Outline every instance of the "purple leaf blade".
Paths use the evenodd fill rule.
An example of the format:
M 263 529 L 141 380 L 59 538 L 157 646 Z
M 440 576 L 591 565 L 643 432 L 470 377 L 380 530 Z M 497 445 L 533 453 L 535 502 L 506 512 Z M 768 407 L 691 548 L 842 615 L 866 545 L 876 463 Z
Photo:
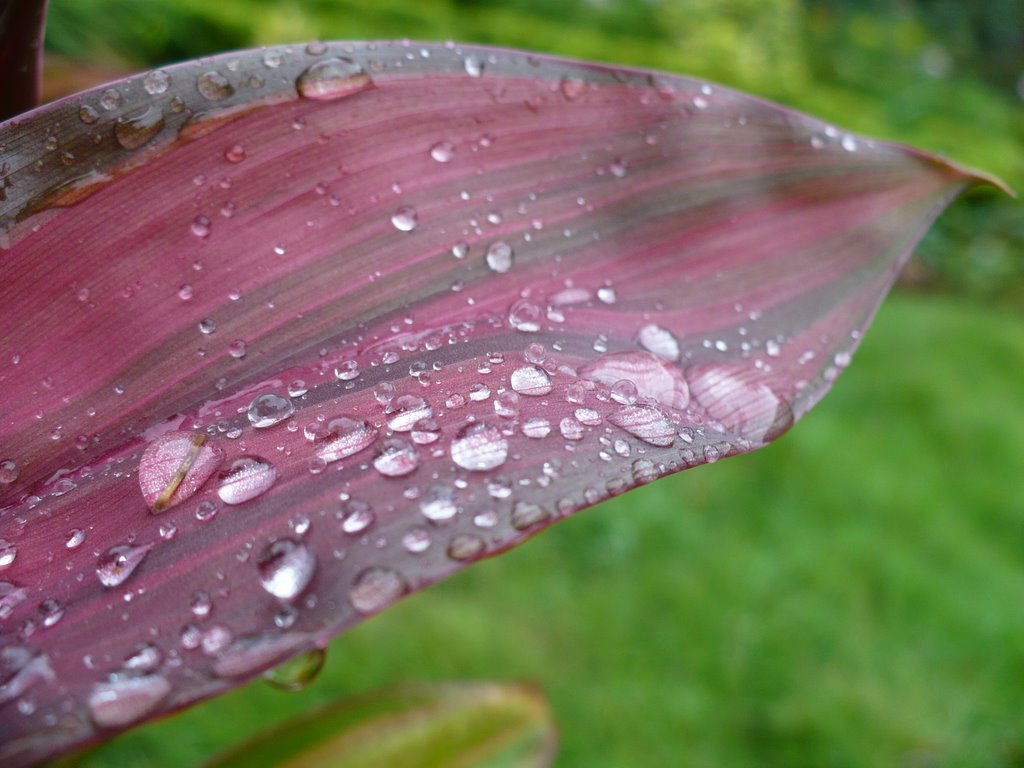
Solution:
M 731 91 L 680 78 L 487 49 L 393 44 L 333 44 L 326 50 L 269 49 L 170 67 L 57 103 L 0 127 L 13 169 L 0 211 L 7 278 L 0 292 L 9 319 L 0 334 L 5 415 L 0 426 L 0 565 L 3 653 L 0 669 L 1 755 L 17 764 L 99 737 L 231 687 L 481 557 L 501 552 L 567 514 L 662 475 L 754 449 L 783 433 L 817 401 L 846 364 L 878 303 L 927 225 L 966 184 L 991 180 L 915 151 L 868 140 Z

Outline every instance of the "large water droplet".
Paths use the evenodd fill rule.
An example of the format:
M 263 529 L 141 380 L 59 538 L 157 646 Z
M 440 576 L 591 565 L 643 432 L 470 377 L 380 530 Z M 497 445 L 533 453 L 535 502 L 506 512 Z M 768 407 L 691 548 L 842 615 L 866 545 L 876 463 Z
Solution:
M 689 401 L 689 388 L 681 373 L 654 355 L 646 352 L 626 351 L 604 355 L 585 365 L 579 371 L 580 376 L 611 387 L 622 381 L 628 381 L 634 385 L 639 396 L 650 399 L 677 410 L 685 409 Z
M 655 407 L 644 405 L 627 405 L 615 411 L 608 416 L 608 421 L 632 435 L 652 445 L 660 447 L 669 447 L 675 442 L 676 432 L 674 424 L 666 418 L 662 412 Z
M 37 654 L 27 647 L 8 644 L 0 647 L 0 686 L 0 705 L 19 698 L 27 691 L 39 682 L 55 680 L 55 675 L 46 655 Z
M 27 596 L 27 592 L 24 588 L 10 582 L 0 582 L 0 620 L 7 619 L 13 611 L 15 607 L 24 601 Z
M 316 557 L 305 545 L 290 539 L 282 539 L 273 543 L 263 552 L 258 561 L 260 583 L 267 592 L 282 601 L 293 601 L 306 589 L 313 577 L 316 567 Z
M 325 659 L 325 651 L 319 648 L 315 648 L 300 654 L 277 665 L 264 673 L 263 677 L 271 686 L 280 690 L 291 692 L 302 690 L 313 682 L 323 667 Z
M 318 431 L 317 439 L 319 444 L 316 449 L 316 456 L 328 463 L 334 462 L 353 455 L 367 448 L 376 439 L 378 432 L 365 421 L 346 416 L 340 416 L 331 420 Z
M 637 341 L 646 350 L 669 362 L 677 362 L 680 358 L 680 347 L 677 339 L 669 330 L 654 324 L 648 324 L 641 327 L 637 334 Z
M 371 88 L 373 84 L 370 77 L 361 65 L 349 59 L 340 57 L 326 59 L 313 64 L 297 78 L 296 87 L 299 94 L 306 98 L 318 100 L 331 100 L 341 98 Z
M 552 385 L 549 374 L 541 368 L 531 365 L 525 365 L 513 371 L 510 378 L 512 389 L 519 394 L 530 396 L 541 396 L 551 393 Z
M 215 71 L 209 71 L 199 76 L 197 80 L 197 89 L 202 96 L 208 100 L 213 101 L 223 100 L 234 93 L 234 89 L 225 76 Z
M 171 76 L 162 70 L 158 69 L 150 72 L 144 77 L 143 84 L 144 88 L 149 95 L 159 95 L 167 91 L 171 84 Z
M 695 400 L 708 412 L 709 416 L 731 430 L 750 440 L 757 442 L 768 442 L 777 438 L 792 426 L 794 418 L 790 405 L 766 385 L 756 380 L 763 375 L 759 369 L 736 365 L 701 364 L 688 367 L 686 374 Z
M 125 582 L 137 568 L 155 544 L 147 544 L 142 546 L 122 545 L 116 546 L 107 551 L 99 560 L 96 569 L 96 574 L 102 584 L 107 587 L 116 587 Z
M 217 492 L 220 499 L 226 504 L 235 505 L 244 503 L 262 494 L 272 486 L 278 477 L 278 472 L 275 466 L 265 459 L 254 456 L 242 456 L 235 459 L 220 473 Z
M 527 438 L 538 439 L 547 437 L 551 431 L 551 426 L 548 419 L 541 417 L 533 417 L 525 421 L 520 429 Z
M 513 264 L 514 255 L 512 247 L 506 242 L 500 240 L 490 244 L 486 252 L 485 258 L 487 264 L 491 270 L 497 273 L 507 273 L 511 268 Z
M 452 460 L 459 466 L 470 471 L 487 471 L 501 466 L 508 457 L 508 441 L 497 426 L 475 421 L 463 427 L 452 442 L 450 448 Z
M 513 328 L 522 332 L 527 332 L 531 333 L 539 331 L 543 313 L 540 307 L 527 299 L 519 299 L 510 306 L 508 316 L 509 323 Z
M 357 577 L 349 594 L 349 600 L 353 607 L 362 614 L 369 614 L 379 612 L 390 605 L 407 591 L 407 585 L 401 576 L 393 569 L 382 567 L 372 567 L 365 570 Z
M 485 542 L 478 536 L 471 534 L 458 534 L 452 538 L 447 549 L 448 556 L 454 560 L 463 561 L 474 559 L 478 557 L 483 553 L 485 546 Z
M 273 426 L 290 417 L 294 412 L 294 406 L 290 398 L 274 393 L 266 393 L 258 396 L 252 401 L 248 409 L 248 419 L 253 426 L 259 428 L 265 428 Z
M 138 480 L 145 502 L 155 512 L 160 512 L 181 502 L 195 494 L 225 459 L 223 450 L 206 442 L 203 434 L 183 431 L 175 431 L 160 436 L 147 447 L 140 460 Z
M 165 122 L 162 110 L 157 105 L 152 105 L 136 114 L 119 118 L 116 122 L 114 128 L 116 140 L 121 147 L 132 150 L 141 147 L 153 138 L 163 129 Z
M 412 395 L 402 395 L 392 400 L 385 408 L 385 414 L 388 426 L 393 432 L 409 432 L 420 420 L 432 417 L 432 409 L 423 398 Z

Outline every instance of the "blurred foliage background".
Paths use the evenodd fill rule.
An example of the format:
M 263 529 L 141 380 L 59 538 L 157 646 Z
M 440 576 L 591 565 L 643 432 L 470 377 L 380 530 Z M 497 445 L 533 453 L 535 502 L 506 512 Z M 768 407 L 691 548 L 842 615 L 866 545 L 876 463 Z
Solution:
M 296 696 L 253 685 L 106 745 L 87 759 L 87 765 L 183 766 L 314 703 L 395 681 L 458 677 L 531 678 L 546 687 L 563 730 L 559 766 L 1024 766 L 1024 501 L 1020 481 L 1024 440 L 1021 376 L 1024 360 L 1024 215 L 1018 200 L 980 191 L 959 199 L 930 232 L 847 373 L 820 407 L 779 444 L 750 456 L 665 480 L 591 510 L 508 555 L 476 566 L 335 640 L 321 680 Z M 47 40 L 52 80 L 132 70 L 241 47 L 321 39 L 409 38 L 490 43 L 694 75 L 770 98 L 863 133 L 917 145 L 995 174 L 1024 192 L 1024 2 L 1013 0 L 379 0 L 51 0 Z

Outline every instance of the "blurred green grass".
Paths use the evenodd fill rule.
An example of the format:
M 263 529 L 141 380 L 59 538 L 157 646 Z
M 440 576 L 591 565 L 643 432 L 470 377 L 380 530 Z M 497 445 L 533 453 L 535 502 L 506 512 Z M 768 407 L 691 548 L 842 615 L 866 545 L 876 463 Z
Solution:
M 476 565 L 334 640 L 321 678 L 302 694 L 284 694 L 257 683 L 110 742 L 84 764 L 90 766 L 181 766 L 315 703 L 397 681 L 484 678 L 536 680 L 549 692 L 562 732 L 561 768 L 604 766 L 936 766 L 1019 766 L 1024 754 L 1024 519 L 1020 486 L 1024 432 L 1019 371 L 1024 370 L 1024 319 L 954 299 L 896 296 L 886 303 L 850 367 L 827 398 L 780 442 L 762 451 L 664 479 L 569 519 L 511 553 Z
M 780 443 L 755 454 L 659 481 L 570 520 L 505 556 L 480 564 L 336 639 L 320 680 L 295 696 L 252 685 L 107 744 L 85 761 L 90 766 L 185 766 L 288 715 L 335 697 L 399 681 L 452 678 L 530 679 L 546 687 L 562 727 L 562 767 L 605 766 L 1024 766 L 1024 513 L 1020 479 L 1024 444 L 1020 374 L 1024 367 L 1024 218 L 1016 201 L 980 194 L 957 202 L 926 240 L 915 273 L 932 292 L 891 298 L 833 393 Z M 758 0 L 652 2 L 384 0 L 371 4 L 337 0 L 178 0 L 52 0 L 48 46 L 66 54 L 138 68 L 241 46 L 322 38 L 408 37 L 486 42 L 694 74 L 772 98 L 857 130 L 922 146 L 992 172 L 1024 191 L 1024 112 L 1014 88 L 1024 57 L 991 45 L 973 4 Z M 1011 28 L 1024 9 L 999 0 L 986 7 Z

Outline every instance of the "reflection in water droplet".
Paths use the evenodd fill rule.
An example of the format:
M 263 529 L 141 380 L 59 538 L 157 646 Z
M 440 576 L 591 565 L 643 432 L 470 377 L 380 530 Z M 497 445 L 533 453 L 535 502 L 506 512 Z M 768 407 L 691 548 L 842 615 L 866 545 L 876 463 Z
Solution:
M 372 87 L 372 80 L 362 66 L 351 60 L 340 57 L 327 59 L 312 65 L 301 74 L 296 82 L 297 91 L 302 97 L 318 100 L 333 100 L 354 94 Z
M 542 396 L 550 393 L 552 389 L 551 379 L 547 372 L 540 368 L 532 365 L 527 365 L 516 369 L 511 373 L 510 382 L 513 390 L 520 394 L 528 396 Z
M 264 672 L 263 677 L 272 687 L 285 691 L 292 692 L 304 689 L 313 682 L 324 665 L 325 659 L 325 653 L 324 649 L 315 648 L 293 657 Z
M 419 452 L 411 443 L 399 438 L 389 438 L 383 442 L 373 462 L 375 469 L 381 474 L 387 477 L 397 477 L 406 475 L 412 472 L 419 466 Z
M 487 264 L 491 270 L 497 273 L 507 273 L 513 265 L 514 253 L 512 248 L 507 242 L 499 240 L 491 243 L 486 252 L 485 258 Z
M 113 587 L 118 586 L 125 582 L 137 568 L 152 548 L 153 544 L 140 545 L 142 546 L 120 545 L 116 546 L 107 551 L 98 561 L 96 569 L 97 576 L 102 584 L 107 587 Z
M 289 398 L 275 393 L 265 393 L 254 398 L 247 411 L 249 421 L 255 428 L 265 428 L 273 426 L 290 417 L 294 412 L 294 406 Z
M 197 89 L 202 96 L 208 100 L 213 101 L 223 100 L 234 93 L 234 89 L 228 81 L 226 77 L 215 71 L 209 71 L 199 76 L 197 80 Z
M 304 545 L 291 539 L 282 539 L 273 543 L 263 552 L 258 561 L 260 583 L 267 592 L 280 600 L 292 602 L 306 589 L 314 575 L 316 564 L 316 556 Z
M 539 306 L 526 299 L 519 299 L 510 306 L 508 317 L 509 323 L 513 328 L 522 332 L 539 332 L 543 312 Z
M 352 418 L 347 416 L 340 416 L 329 421 L 323 428 L 319 435 L 319 443 L 316 449 L 316 456 L 328 463 L 334 462 L 353 455 L 367 448 L 376 439 L 378 432 L 364 420 Z
M 171 686 L 167 679 L 159 675 L 150 674 L 136 677 L 119 677 L 94 686 L 88 698 L 89 713 L 94 723 L 100 728 L 119 728 L 130 724 L 139 720 L 155 710 L 171 692 Z
M 121 147 L 131 150 L 141 147 L 157 135 L 163 128 L 165 124 L 163 113 L 159 106 L 153 105 L 136 114 L 119 118 L 114 125 L 115 138 Z
M 407 590 L 407 585 L 401 576 L 393 569 L 382 567 L 372 567 L 365 570 L 357 577 L 349 594 L 349 601 L 356 610 L 364 614 L 376 613 L 387 607 L 404 594 Z
M 452 460 L 459 466 L 470 471 L 486 471 L 501 466 L 508 456 L 508 442 L 498 427 L 480 422 L 473 422 L 463 427 L 452 442 L 450 448 Z
M 392 216 L 391 221 L 394 227 L 400 231 L 405 232 L 410 232 L 415 229 L 418 222 L 418 213 L 414 208 L 407 206 L 403 206 L 396 210 Z
M 474 55 L 465 57 L 464 66 L 466 73 L 472 77 L 478 77 L 482 76 L 484 69 L 484 63 L 480 58 Z
M 254 456 L 242 456 L 233 460 L 219 475 L 217 494 L 224 503 L 232 505 L 241 504 L 258 496 L 270 488 L 279 476 L 275 466 L 265 459 Z
M 652 445 L 660 447 L 668 447 L 674 443 L 676 436 L 675 426 L 655 407 L 644 405 L 629 405 L 616 410 L 608 416 L 608 421 L 632 435 Z

